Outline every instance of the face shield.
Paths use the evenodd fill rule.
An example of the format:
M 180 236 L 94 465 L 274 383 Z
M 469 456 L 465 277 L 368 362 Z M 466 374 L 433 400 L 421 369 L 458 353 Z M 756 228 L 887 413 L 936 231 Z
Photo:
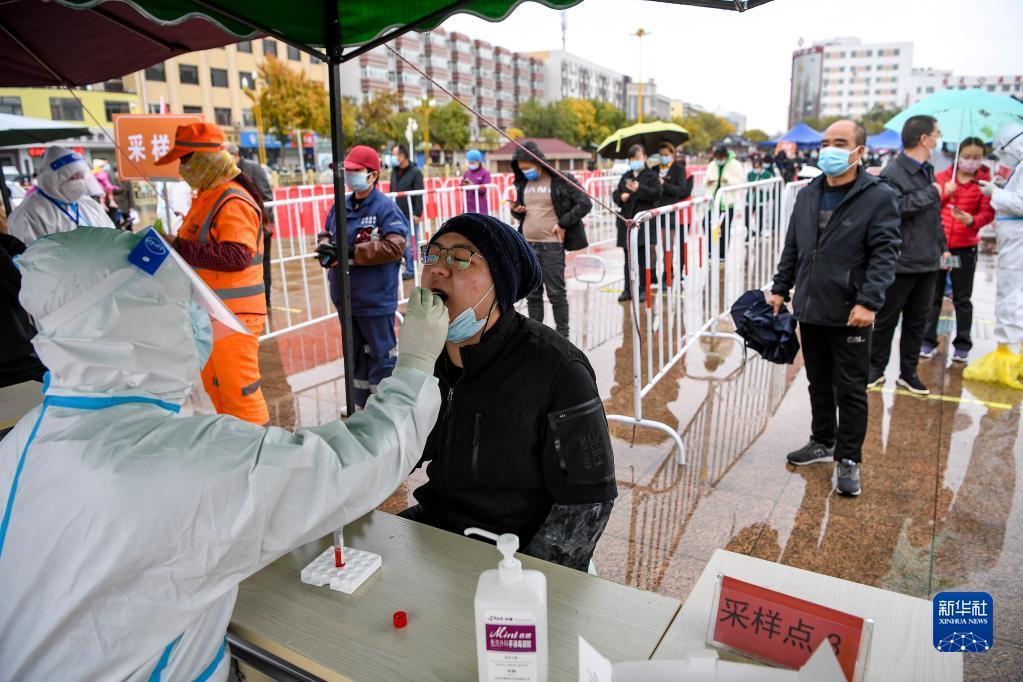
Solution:
M 104 191 L 81 154 L 60 146 L 53 146 L 47 149 L 38 178 L 38 187 L 53 199 L 65 203 L 75 203 L 86 196 L 102 196 Z
M 1023 124 L 1014 123 L 1003 126 L 999 131 L 992 145 L 993 150 L 1001 165 L 1014 169 L 1023 159 Z
M 94 285 L 57 309 L 37 320 L 41 331 L 56 329 L 112 294 L 117 290 L 140 277 L 153 276 L 162 268 L 171 268 L 180 272 L 190 284 L 191 302 L 206 313 L 210 319 L 213 339 L 219 339 L 234 333 L 251 334 L 247 328 L 154 228 L 150 228 L 141 234 L 138 243 L 128 254 L 124 267 L 114 271 Z

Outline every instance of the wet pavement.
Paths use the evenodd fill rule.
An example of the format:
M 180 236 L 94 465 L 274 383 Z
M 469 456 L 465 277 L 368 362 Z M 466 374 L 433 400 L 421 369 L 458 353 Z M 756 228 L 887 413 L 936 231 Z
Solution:
M 684 599 L 714 551 L 720 548 L 926 599 L 943 590 L 988 591 L 996 603 L 995 646 L 989 653 L 965 657 L 966 680 L 1023 679 L 1023 486 L 1021 482 L 1020 392 L 962 380 L 962 365 L 950 363 L 947 333 L 953 324 L 947 300 L 941 324 L 941 346 L 933 359 L 921 361 L 918 373 L 933 395 L 923 399 L 895 389 L 897 357 L 888 366 L 886 385 L 869 393 L 870 424 L 864 447 L 862 496 L 848 499 L 833 493 L 833 465 L 823 463 L 796 469 L 785 464 L 784 454 L 804 444 L 809 434 L 809 405 L 801 355 L 792 366 L 773 365 L 751 355 L 744 363 L 741 345 L 729 337 L 703 338 L 643 401 L 644 416 L 680 429 L 686 446 L 686 465 L 679 466 L 670 440 L 655 431 L 612 423 L 619 494 L 612 517 L 593 557 L 600 577 Z M 265 390 L 273 423 L 289 428 L 335 420 L 344 404 L 340 333 L 335 319 L 265 341 L 261 348 Z M 589 355 L 608 414 L 633 414 L 631 315 L 616 299 L 620 289 L 620 255 L 610 252 L 607 284 L 569 283 L 573 341 Z M 993 350 L 994 258 L 985 254 L 977 267 L 973 358 Z M 412 491 L 426 479 L 419 470 L 380 508 L 396 513 L 413 502 Z

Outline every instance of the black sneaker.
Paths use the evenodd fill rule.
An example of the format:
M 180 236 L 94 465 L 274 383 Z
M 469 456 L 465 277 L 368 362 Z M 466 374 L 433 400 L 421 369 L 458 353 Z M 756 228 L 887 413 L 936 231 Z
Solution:
M 878 387 L 882 386 L 885 382 L 885 377 L 883 372 L 876 373 L 872 370 L 868 377 L 867 388 L 871 388 Z
M 840 494 L 852 496 L 857 496 L 861 493 L 860 472 L 860 464 L 848 459 L 843 459 L 836 465 L 837 490 Z
M 633 300 L 631 294 L 629 291 L 623 291 L 618 298 L 618 302 L 625 302 Z
M 786 458 L 789 463 L 794 465 L 799 466 L 820 462 L 832 461 L 834 456 L 834 446 L 829 447 L 817 442 L 811 438 L 806 445 L 795 451 L 788 453 Z
M 919 379 L 917 375 L 910 376 L 900 376 L 897 381 L 898 385 L 904 388 L 914 395 L 929 395 L 930 391 Z

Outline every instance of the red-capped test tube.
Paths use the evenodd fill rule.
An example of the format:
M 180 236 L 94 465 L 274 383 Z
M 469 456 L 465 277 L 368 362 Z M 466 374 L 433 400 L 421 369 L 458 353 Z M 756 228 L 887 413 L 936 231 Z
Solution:
M 333 536 L 333 540 L 335 563 L 335 568 L 343 568 L 345 565 L 343 553 L 343 533 L 342 528 L 334 531 Z

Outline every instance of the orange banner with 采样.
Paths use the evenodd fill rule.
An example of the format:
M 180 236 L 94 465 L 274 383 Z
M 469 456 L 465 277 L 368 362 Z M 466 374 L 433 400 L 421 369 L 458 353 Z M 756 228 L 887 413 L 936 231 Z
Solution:
M 180 126 L 204 121 L 200 114 L 171 115 L 167 114 L 115 114 L 113 118 L 114 134 L 116 150 L 115 155 L 118 180 L 179 179 L 178 161 L 162 166 L 156 166 L 155 162 L 170 150 L 174 142 L 176 129 Z

